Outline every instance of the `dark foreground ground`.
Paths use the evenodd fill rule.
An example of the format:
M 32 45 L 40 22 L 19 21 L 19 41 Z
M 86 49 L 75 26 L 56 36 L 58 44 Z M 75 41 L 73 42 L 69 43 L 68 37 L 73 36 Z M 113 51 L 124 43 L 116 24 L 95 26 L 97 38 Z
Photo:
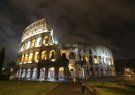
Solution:
M 82 95 L 81 90 L 81 84 L 78 83 L 74 84 L 74 83 L 70 81 L 66 82 L 48 82 L 30 81 L 0 81 L 0 95 Z M 135 81 L 115 80 L 116 81 L 93 80 L 88 80 L 90 81 L 85 81 L 85 86 L 86 84 L 89 88 L 93 88 L 94 87 L 96 89 L 97 95 L 135 95 Z
M 81 92 L 81 85 L 78 83 L 74 84 L 73 82 L 64 82 L 62 83 L 57 86 L 52 90 L 47 93 L 47 95 L 82 95 Z

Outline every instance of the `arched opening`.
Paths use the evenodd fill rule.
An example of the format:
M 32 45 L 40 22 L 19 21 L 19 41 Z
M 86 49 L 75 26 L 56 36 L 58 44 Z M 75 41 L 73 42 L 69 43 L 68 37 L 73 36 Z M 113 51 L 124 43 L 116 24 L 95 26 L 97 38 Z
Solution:
M 32 63 L 33 53 L 30 53 L 29 56 L 28 63 Z
M 29 69 L 31 68 L 27 69 L 27 73 L 26 77 L 29 81 L 31 73 L 31 69 Z
M 66 59 L 67 57 L 66 53 L 63 53 L 61 54 L 62 58 Z
M 100 55 L 99 58 L 99 64 L 102 64 L 102 60 Z
M 39 52 L 35 52 L 34 59 L 35 62 L 38 62 L 39 60 Z
M 40 74 L 39 78 L 40 80 L 44 80 L 45 78 L 45 68 L 41 68 L 40 70 Z
M 37 79 L 37 68 L 34 68 L 33 70 L 33 74 L 32 79 Z
M 74 77 L 75 75 L 75 70 L 73 69 L 70 70 L 71 77 Z
M 70 52 L 69 55 L 69 59 L 75 59 L 75 53 L 74 52 Z
M 25 58 L 24 63 L 27 63 L 28 61 L 28 54 L 25 54 Z
M 22 75 L 22 79 L 24 79 L 26 76 L 26 69 L 23 69 Z
M 110 71 L 108 67 L 107 72 L 107 76 L 110 76 Z
M 25 56 L 23 55 L 22 54 L 21 63 L 25 62 L 24 61 Z
M 94 76 L 97 77 L 98 77 L 100 73 L 99 74 L 99 69 L 97 68 L 95 68 L 94 72 Z
M 20 77 L 19 76 L 19 69 L 16 74 L 16 78 Z
M 41 38 L 40 37 L 36 39 L 35 47 L 37 47 L 41 45 Z
M 85 69 L 81 68 L 79 70 L 79 78 L 84 78 L 84 70 Z
M 103 69 L 100 69 L 101 77 L 103 77 L 104 76 Z
M 83 55 L 83 63 L 86 64 L 88 60 L 89 59 L 85 56 L 87 55 Z
M 55 52 L 56 51 L 52 50 L 51 49 L 50 54 L 49 56 L 51 60 L 54 60 L 56 56 L 55 53 Z
M 112 70 L 110 68 L 109 73 L 111 77 L 112 75 Z
M 47 58 L 46 51 L 43 51 L 41 55 L 41 59 L 43 60 L 47 60 L 45 59 Z
M 35 45 L 35 39 L 33 39 L 31 45 L 31 47 L 34 47 Z
M 55 78 L 55 71 L 54 67 L 52 67 L 48 69 L 48 80 L 54 80 Z
M 45 36 L 43 42 L 43 44 L 48 44 L 49 43 L 49 39 L 48 36 Z
M 110 59 L 111 65 L 114 65 L 114 63 L 113 59 Z
M 59 70 L 59 80 L 64 80 L 65 76 L 64 75 L 64 67 L 60 67 Z
M 94 57 L 94 63 L 97 64 L 98 64 L 98 59 L 96 55 Z
M 26 45 L 27 49 L 30 48 L 30 43 L 32 42 L 28 41 L 27 46 Z

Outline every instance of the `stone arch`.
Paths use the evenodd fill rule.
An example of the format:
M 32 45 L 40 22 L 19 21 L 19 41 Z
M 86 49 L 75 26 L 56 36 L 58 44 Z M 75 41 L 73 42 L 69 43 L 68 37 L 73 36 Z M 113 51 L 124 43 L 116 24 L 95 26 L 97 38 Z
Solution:
M 72 77 L 76 76 L 75 75 L 75 69 L 70 69 L 71 78 Z
M 35 47 L 39 47 L 41 44 L 41 37 L 38 37 L 36 40 Z
M 21 62 L 22 64 L 24 61 L 25 57 L 26 56 L 22 55 Z
M 33 71 L 32 79 L 37 79 L 37 68 L 34 68 Z
M 95 54 L 94 59 L 94 64 L 98 64 L 98 58 Z
M 33 57 L 33 53 L 31 53 L 29 54 L 28 63 L 32 63 Z
M 88 59 L 86 55 L 83 55 L 83 62 L 85 65 Z
M 35 52 L 34 57 L 34 61 L 37 62 L 39 61 L 39 52 Z
M 16 74 L 16 78 L 19 78 L 19 69 Z
M 51 50 L 49 56 L 50 59 L 55 59 L 56 55 L 56 54 L 55 50 Z
M 45 78 L 45 68 L 41 68 L 40 70 L 40 74 L 39 78 L 40 80 L 44 80 Z
M 106 68 L 107 76 L 107 77 L 110 76 L 110 72 L 109 67 L 107 70 Z
M 66 52 L 65 54 L 64 52 L 61 54 L 62 58 L 67 58 Z
M 85 69 L 81 68 L 79 70 L 79 78 L 84 78 L 84 70 Z
M 101 77 L 105 76 L 104 75 L 104 73 L 103 69 L 100 69 Z
M 32 39 L 31 46 L 32 47 L 36 46 L 35 45 L 35 39 Z
M 69 55 L 69 59 L 75 59 L 75 53 L 74 52 L 70 52 Z
M 48 44 L 49 42 L 49 37 L 47 35 L 44 37 L 43 44 Z
M 112 76 L 112 69 L 110 69 L 110 76 Z
M 31 74 L 31 69 L 29 69 L 31 68 L 27 69 L 27 73 L 26 77 L 29 81 Z
M 28 61 L 28 54 L 25 54 L 25 57 L 24 62 L 27 63 Z
M 48 70 L 48 80 L 52 80 L 51 81 L 55 79 L 55 68 L 54 67 L 50 67 Z
M 47 56 L 46 51 L 43 51 L 41 55 L 41 59 L 44 60 L 48 59 L 47 58 Z
M 26 78 L 26 69 L 23 69 L 22 75 L 22 79 Z
M 94 76 L 97 77 L 98 77 L 99 73 L 99 69 L 97 68 L 95 68 L 94 71 Z
M 65 76 L 64 75 L 64 67 L 60 67 L 59 70 L 59 80 L 64 80 Z

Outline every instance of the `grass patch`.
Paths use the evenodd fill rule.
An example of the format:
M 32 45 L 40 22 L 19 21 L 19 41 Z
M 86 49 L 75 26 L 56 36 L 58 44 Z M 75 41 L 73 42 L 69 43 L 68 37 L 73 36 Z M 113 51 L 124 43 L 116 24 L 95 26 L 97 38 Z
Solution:
M 43 82 L 41 83 L 37 81 L 0 81 L 0 95 L 45 95 L 46 92 L 53 87 L 59 83 L 57 82 L 58 83 L 54 82 Z
M 135 95 L 135 81 L 127 81 L 121 80 L 123 81 L 108 81 L 110 82 L 104 81 L 90 81 L 86 83 L 89 87 L 95 86 L 98 94 L 101 95 Z

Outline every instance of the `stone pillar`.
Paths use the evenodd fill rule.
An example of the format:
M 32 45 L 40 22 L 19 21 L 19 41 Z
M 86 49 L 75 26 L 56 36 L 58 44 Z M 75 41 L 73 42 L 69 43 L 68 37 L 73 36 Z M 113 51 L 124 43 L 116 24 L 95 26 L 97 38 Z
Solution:
M 49 79 L 48 78 L 48 67 L 45 67 L 45 80 Z
M 19 70 L 19 79 L 23 78 L 22 77 L 23 70 L 24 69 L 20 68 L 21 72 Z
M 32 65 L 34 63 L 34 59 L 35 51 L 33 51 L 32 61 Z
M 100 67 L 97 68 L 98 72 L 98 77 L 100 77 L 101 76 Z
M 55 67 L 55 79 L 58 80 L 59 78 L 59 68 L 57 67 Z
M 26 67 L 26 72 L 25 77 L 27 80 L 27 71 L 28 69 Z
M 68 79 L 69 77 L 69 70 L 68 66 L 64 66 L 64 73 L 65 79 Z
M 47 50 L 46 53 L 46 59 L 49 60 L 49 54 L 51 52 Z
M 42 50 L 43 49 L 39 48 L 39 53 L 38 58 L 39 56 L 37 66 L 37 79 L 39 79 L 41 66 L 42 62 L 41 64 L 41 56 Z
M 30 78 L 31 79 L 32 79 L 33 73 L 33 68 L 29 68 L 31 69 Z
M 42 34 L 41 37 L 41 46 L 43 46 L 44 34 Z

